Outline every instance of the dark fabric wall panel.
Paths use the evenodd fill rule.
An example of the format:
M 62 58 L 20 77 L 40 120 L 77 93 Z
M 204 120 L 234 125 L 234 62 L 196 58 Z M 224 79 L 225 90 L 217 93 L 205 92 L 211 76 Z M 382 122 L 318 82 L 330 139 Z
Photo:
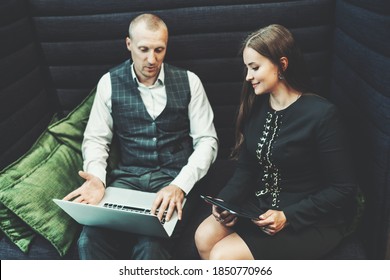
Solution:
M 33 39 L 32 35 L 32 31 L 29 19 L 27 18 L 23 18 L 11 24 L 0 27 L 0 32 L 2 35 L 0 47 L 0 59 L 9 55 L 25 47 L 31 43 Z
M 91 65 L 53 66 L 49 66 L 49 70 L 55 87 L 57 89 L 68 89 L 87 88 L 92 89 L 97 83 L 102 75 L 110 69 L 110 68 L 116 64 L 111 64 L 107 65 Z M 89 91 L 89 90 L 83 94 L 86 95 Z
M 25 0 L 2 0 L 0 3 L 0 28 L 2 28 L 6 26 L 14 23 L 21 19 L 26 18 L 27 18 L 29 14 L 28 11 Z
M 388 0 L 338 0 L 336 6 L 336 26 L 334 38 L 334 52 L 332 70 L 332 85 L 331 98 L 343 111 L 350 134 L 353 139 L 352 143 L 355 154 L 355 162 L 363 191 L 366 195 L 367 203 L 365 215 L 362 226 L 362 231 L 365 235 L 366 245 L 370 258 L 381 259 L 390 254 L 385 248 L 389 248 L 390 236 L 390 93 L 390 59 L 389 55 L 390 41 L 390 29 L 389 4 Z
M 375 88 L 377 91 L 381 92 L 390 98 L 390 92 L 385 89 L 390 89 L 390 71 L 382 71 L 387 68 L 390 58 L 390 57 L 374 51 L 367 46 L 361 44 L 338 28 L 335 32 L 335 40 L 337 43 L 335 46 L 335 53 L 343 53 L 342 60 L 347 64 L 349 68 L 353 69 L 359 77 L 369 83 L 371 87 Z M 389 36 L 388 40 L 390 40 Z
M 348 130 L 351 140 L 352 149 L 356 152 L 354 156 L 358 178 L 366 199 L 365 209 L 360 230 L 360 234 L 365 237 L 362 239 L 365 244 L 366 251 L 371 259 L 381 259 L 385 258 L 385 252 L 388 241 L 388 208 L 389 194 L 388 190 L 389 182 L 389 160 L 390 156 L 389 141 L 389 137 L 376 127 L 368 120 L 364 118 L 364 113 L 359 112 L 359 107 L 354 104 L 352 100 L 344 95 L 345 89 L 340 88 L 337 84 L 333 84 L 332 88 L 335 95 L 333 100 L 340 108 L 346 108 L 349 112 L 343 112 L 348 124 Z
M 47 96 L 46 92 L 42 90 L 41 92 L 37 94 L 33 100 L 22 107 L 18 107 L 16 112 L 0 123 L 0 130 L 5 137 L 1 137 L 0 154 L 5 153 L 14 143 L 16 141 L 23 137 L 23 135 L 27 132 L 47 114 L 49 105 L 47 101 Z M 36 139 L 31 139 L 33 143 Z
M 42 70 L 40 66 L 41 60 L 39 56 L 37 46 L 34 40 L 33 29 L 31 25 L 31 20 L 28 14 L 25 0 L 4 0 L 0 2 L 0 36 L 1 40 L 0 49 L 0 127 L 1 134 L 0 141 L 0 169 L 2 169 L 27 151 L 46 127 L 49 121 L 53 111 L 50 107 L 49 100 L 44 81 L 42 77 Z
M 373 148 L 372 146 L 374 159 L 371 161 L 372 167 L 372 173 L 373 179 L 369 185 L 369 192 L 367 193 L 368 209 L 366 214 L 365 227 L 371 227 L 370 231 L 367 228 L 367 236 L 371 236 L 373 240 L 372 244 L 368 243 L 369 251 L 371 253 L 379 258 L 385 258 L 387 245 L 390 241 L 389 229 L 390 217 L 390 194 L 389 190 L 390 186 L 389 173 L 390 164 L 389 160 L 390 156 L 390 149 L 389 145 L 390 141 L 389 135 L 377 130 L 373 127 L 369 132 L 372 140 Z M 375 225 L 371 226 L 373 222 Z
M 21 78 L 17 81 L 8 87 L 3 89 L 0 96 L 0 120 L 5 120 L 9 116 L 29 102 L 42 90 L 43 86 L 43 82 L 39 68 L 40 67 L 36 67 L 35 69 Z
M 0 81 L 0 89 L 7 87 L 16 81 L 22 78 L 29 73 L 35 69 L 39 62 L 36 51 L 35 44 L 31 43 L 23 48 L 12 53 L 0 60 L 0 70 L 2 77 Z
M 215 125 L 219 128 L 232 128 L 232 123 L 236 122 L 235 121 L 235 112 L 238 108 L 237 105 L 228 105 L 224 106 L 221 106 L 217 107 L 214 111 L 215 115 L 215 119 L 214 121 Z
M 359 110 L 354 112 L 365 119 L 379 130 L 383 132 L 390 132 L 390 122 L 388 121 L 390 118 L 390 107 L 389 98 L 380 92 L 376 90 L 367 83 L 367 81 L 363 80 L 356 71 L 351 71 L 351 67 L 347 64 L 339 57 L 334 57 L 333 64 L 333 80 L 343 88 L 342 94 L 351 100 Z
M 0 168 L 4 167 L 15 161 L 18 157 L 22 155 L 21 151 L 25 152 L 29 150 L 32 145 L 45 129 L 52 118 L 53 114 L 49 111 L 43 111 L 44 115 L 43 114 L 39 122 L 35 123 L 25 131 L 23 135 L 21 135 L 15 139 L 15 141 L 12 146 L 8 147 L 4 152 L 1 152 L 0 163 Z
M 88 41 L 54 42 L 41 43 L 47 59 L 51 65 L 84 65 L 109 64 L 115 61 L 120 61 L 129 55 L 125 45 L 125 38 L 120 39 Z M 177 60 L 233 57 L 238 56 L 241 48 L 241 42 L 249 32 L 221 32 L 219 33 L 177 35 L 171 35 L 168 44 L 167 60 L 173 61 Z M 330 38 L 332 34 L 329 26 L 312 27 L 295 29 L 291 29 L 303 51 L 307 53 L 320 51 L 329 52 L 329 48 L 332 43 L 324 38 Z M 210 48 L 211 44 L 214 47 Z
M 231 6 L 204 6 L 185 8 L 178 8 L 159 10 L 148 1 L 145 2 L 145 11 L 152 12 L 162 17 L 170 29 L 171 35 L 186 34 L 244 31 L 256 29 L 260 26 L 276 22 L 283 24 L 291 28 L 322 25 L 328 23 L 333 14 L 333 1 L 325 0 L 310 1 L 306 0 L 299 1 L 289 1 L 282 4 L 278 2 L 243 5 L 236 5 L 233 10 Z M 126 1 L 130 7 L 102 14 L 82 15 L 69 14 L 65 16 L 39 16 L 39 12 L 33 9 L 37 14 L 33 14 L 40 42 L 83 40 L 98 40 L 124 38 L 127 34 L 129 20 L 140 13 L 133 10 L 131 6 L 131 1 Z M 168 6 L 170 1 L 162 2 Z M 241 21 L 231 20 L 239 17 Z
M 49 0 L 51 1 L 43 0 L 30 0 L 32 12 L 37 15 L 42 16 L 56 16 L 73 14 L 76 15 L 82 15 L 108 13 L 118 12 L 127 10 L 136 11 L 141 11 L 150 10 L 152 6 L 155 9 L 173 9 L 187 7 L 201 7 L 227 5 L 239 5 L 255 3 L 260 3 L 276 2 L 281 3 L 291 1 L 291 0 L 223 0 L 198 0 L 194 1 L 176 0 L 163 1 L 159 0 L 133 0 L 129 1 L 117 0 L 82 0 L 84 1 L 76 0 Z
M 390 1 L 387 1 L 388 6 L 387 7 L 387 15 L 362 8 L 356 5 L 358 1 L 351 1 L 351 3 L 345 2 L 340 2 L 338 12 L 342 11 L 342 15 L 338 16 L 336 12 L 338 27 L 359 43 L 367 47 L 371 50 L 378 52 L 388 57 L 390 57 L 390 13 Z M 374 6 L 374 1 L 365 1 L 366 3 L 370 2 L 370 6 Z M 386 9 L 381 11 L 386 13 Z M 377 2 L 386 2 L 382 0 Z M 359 28 L 355 27 L 359 24 Z M 377 28 L 379 26 L 382 28 Z
M 371 88 L 353 72 L 339 59 L 335 57 L 334 64 L 334 83 L 332 87 L 332 99 L 342 110 L 343 115 L 348 119 L 348 129 L 352 138 L 350 142 L 354 145 L 355 156 L 356 158 L 355 162 L 359 170 L 360 182 L 365 182 L 362 186 L 367 194 L 371 194 L 385 189 L 373 186 L 375 179 L 385 178 L 388 171 L 385 167 L 388 162 L 388 155 L 386 151 L 388 148 L 388 140 L 390 127 L 388 122 L 390 111 L 390 105 L 387 98 L 378 92 Z M 378 163 L 380 167 L 375 173 L 382 172 L 381 176 L 373 175 L 374 170 L 373 165 L 367 165 L 367 162 L 373 162 L 376 166 Z M 346 80 L 350 82 L 345 83 Z
M 60 105 L 61 104 L 62 108 L 62 112 L 66 114 L 70 111 L 63 108 L 73 108 L 74 104 L 80 104 L 83 99 L 85 94 L 91 90 L 91 86 L 86 88 L 68 89 L 62 89 L 64 88 L 57 89 L 57 94 Z
M 233 124 L 235 123 L 235 119 L 236 113 L 235 113 L 238 109 L 237 105 L 232 105 L 230 106 L 219 106 L 214 109 L 214 114 L 215 116 L 214 121 L 219 139 L 219 152 L 218 157 L 224 159 L 228 158 L 231 152 L 231 148 L 233 147 L 234 143 L 234 129 Z
M 235 82 L 231 82 L 215 83 L 203 83 L 205 89 L 208 94 L 208 98 L 210 102 L 213 107 L 219 105 L 219 106 L 232 105 L 237 105 L 239 102 L 242 85 L 242 81 Z
M 340 108 L 340 112 L 345 123 L 345 128 L 348 132 L 349 142 L 351 146 L 353 162 L 357 171 L 358 180 L 362 187 L 371 185 L 371 179 L 366 173 L 372 174 L 372 166 L 364 163 L 373 161 L 373 145 L 371 137 L 369 133 L 370 128 L 372 125 L 371 121 L 366 117 L 365 112 L 361 110 L 359 102 L 356 102 L 356 98 L 351 98 L 351 96 L 345 93 L 353 91 L 348 90 L 345 86 L 333 80 L 331 87 L 332 91 L 331 94 L 332 101 Z M 369 187 L 363 189 L 364 193 L 369 192 Z
M 347 0 L 344 2 L 349 2 L 353 4 L 354 6 L 362 8 L 368 11 L 370 11 L 374 12 L 378 14 L 386 15 L 390 15 L 390 5 L 389 1 L 385 0 L 368 0 L 370 1 L 364 0 Z
M 217 132 L 221 129 L 231 132 L 226 143 L 232 144 L 234 121 L 237 101 L 239 97 L 243 78 L 243 63 L 240 53 L 241 43 L 248 33 L 271 23 L 281 23 L 293 32 L 302 48 L 314 81 L 316 91 L 322 95 L 327 95 L 329 90 L 331 40 L 333 32 L 333 18 L 334 0 L 268 1 L 254 0 L 180 1 L 176 0 L 158 1 L 92 1 L 86 0 L 67 1 L 29 0 L 33 21 L 57 95 L 61 103 L 63 112 L 70 112 L 97 83 L 100 77 L 113 66 L 130 57 L 124 41 L 128 31 L 129 21 L 137 15 L 144 12 L 151 12 L 161 16 L 168 26 L 170 34 L 166 62 L 195 72 L 202 79 L 215 112 Z M 226 123 L 226 114 L 230 114 L 231 118 Z M 222 145 L 221 150 L 231 149 Z M 229 87 L 229 83 L 234 83 L 235 87 Z
M 125 38 L 120 38 L 122 39 L 95 41 L 51 42 L 41 43 L 41 45 L 46 58 L 50 65 L 55 66 L 62 65 L 60 66 L 85 65 L 98 65 L 100 64 L 111 65 L 121 61 L 126 57 L 131 57 L 126 47 Z
M 243 77 L 243 66 L 242 57 L 238 56 L 223 58 L 218 58 L 182 60 L 176 60 L 172 61 L 167 59 L 166 61 L 180 67 L 188 69 L 196 73 L 201 78 L 203 82 L 212 82 L 237 81 L 242 81 Z M 50 66 L 49 69 L 53 79 L 56 88 L 87 88 L 96 84 L 103 73 L 109 70 L 115 63 L 107 65 L 106 64 L 84 65 L 62 65 Z M 327 65 L 331 54 L 328 52 L 319 53 L 312 53 L 304 55 L 312 77 L 321 76 L 329 76 L 329 70 Z M 127 55 L 123 60 L 128 59 Z

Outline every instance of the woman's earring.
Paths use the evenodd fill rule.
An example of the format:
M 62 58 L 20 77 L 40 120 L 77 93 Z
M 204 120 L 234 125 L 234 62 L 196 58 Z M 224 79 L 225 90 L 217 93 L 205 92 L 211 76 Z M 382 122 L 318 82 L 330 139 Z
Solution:
M 280 80 L 284 80 L 285 79 L 283 75 L 284 74 L 278 73 L 278 79 Z

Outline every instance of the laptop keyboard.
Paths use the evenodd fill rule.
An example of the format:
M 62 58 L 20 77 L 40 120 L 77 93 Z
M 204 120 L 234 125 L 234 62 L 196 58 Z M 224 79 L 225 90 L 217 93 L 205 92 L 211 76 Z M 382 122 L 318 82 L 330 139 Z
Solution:
M 150 209 L 146 209 L 134 207 L 112 203 L 104 203 L 103 207 L 124 211 L 136 213 L 145 214 L 151 215 L 151 211 Z M 165 223 L 165 219 L 167 212 L 168 211 L 165 211 L 161 221 L 161 225 Z M 158 208 L 156 211 L 156 214 L 158 214 Z

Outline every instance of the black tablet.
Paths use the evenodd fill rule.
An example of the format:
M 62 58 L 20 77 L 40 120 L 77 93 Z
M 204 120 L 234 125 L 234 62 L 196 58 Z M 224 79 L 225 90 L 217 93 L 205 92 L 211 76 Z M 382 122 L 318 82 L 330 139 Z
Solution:
M 243 207 L 238 206 L 231 203 L 225 202 L 216 198 L 215 198 L 208 196 L 200 195 L 202 199 L 203 199 L 208 203 L 212 204 L 222 209 L 226 210 L 235 215 L 241 217 L 252 219 L 258 219 L 259 215 L 263 214 L 263 211 L 259 209 L 253 210 L 255 209 L 246 209 Z

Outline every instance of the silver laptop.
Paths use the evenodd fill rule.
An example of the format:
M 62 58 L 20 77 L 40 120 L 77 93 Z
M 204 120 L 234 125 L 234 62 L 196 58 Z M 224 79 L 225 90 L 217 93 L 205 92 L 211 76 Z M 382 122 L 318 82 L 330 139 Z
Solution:
M 161 222 L 155 215 L 150 214 L 151 206 L 157 194 L 113 187 L 108 187 L 102 200 L 98 205 L 84 204 L 56 199 L 52 200 L 75 220 L 82 225 L 101 227 L 130 232 L 137 234 L 167 238 L 171 236 L 177 223 L 178 219 L 176 210 L 169 221 L 165 221 L 164 217 Z

